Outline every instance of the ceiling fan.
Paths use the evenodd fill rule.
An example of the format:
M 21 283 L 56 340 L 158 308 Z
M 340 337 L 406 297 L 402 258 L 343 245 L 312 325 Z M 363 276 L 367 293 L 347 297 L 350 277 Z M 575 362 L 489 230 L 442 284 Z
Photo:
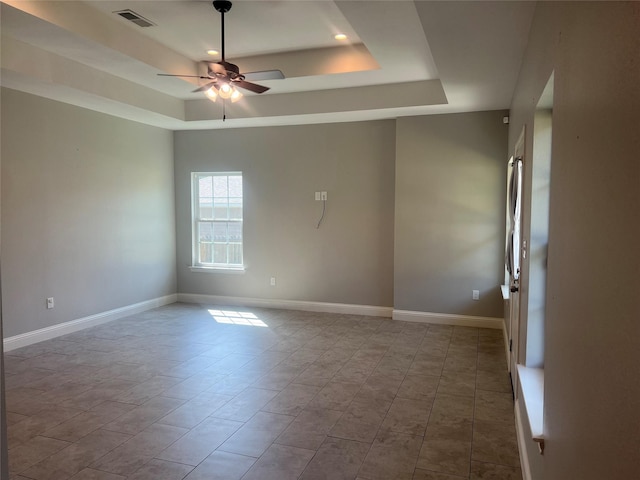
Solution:
M 161 76 L 190 77 L 209 81 L 192 92 L 205 92 L 210 99 L 215 101 L 219 95 L 222 99 L 230 99 L 234 102 L 240 99 L 243 95 L 235 88 L 239 88 L 259 94 L 266 92 L 270 88 L 250 82 L 245 78 L 254 78 L 262 80 L 283 79 L 285 75 L 279 70 L 241 73 L 238 66 L 225 60 L 225 39 L 224 14 L 230 11 L 233 2 L 226 0 L 214 0 L 213 6 L 221 15 L 221 61 L 213 63 L 207 62 L 207 75 L 187 75 L 157 74 Z

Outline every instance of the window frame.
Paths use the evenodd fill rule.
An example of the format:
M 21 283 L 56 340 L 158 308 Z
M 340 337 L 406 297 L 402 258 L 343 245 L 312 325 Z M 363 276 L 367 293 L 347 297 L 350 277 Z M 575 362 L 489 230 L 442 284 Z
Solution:
M 218 171 L 216 172 L 192 172 L 190 177 L 191 185 L 191 236 L 192 258 L 191 271 L 196 271 L 209 272 L 214 271 L 240 273 L 244 272 L 245 268 L 244 261 L 244 177 L 241 171 L 224 172 Z M 234 176 L 240 176 L 243 189 L 241 199 L 240 219 L 231 218 L 228 212 L 226 219 L 216 219 L 214 214 L 212 204 L 212 217 L 202 217 L 200 209 L 200 179 L 203 177 L 226 177 L 228 183 L 228 178 Z M 227 237 L 227 263 L 213 263 L 201 262 L 200 253 L 201 244 L 199 232 L 199 224 L 203 222 L 222 223 L 227 225 L 230 223 L 240 223 L 241 241 L 239 242 L 240 248 L 241 263 L 229 263 L 229 240 Z M 227 190 L 227 205 L 229 205 L 229 193 Z M 237 245 L 237 242 L 232 242 Z

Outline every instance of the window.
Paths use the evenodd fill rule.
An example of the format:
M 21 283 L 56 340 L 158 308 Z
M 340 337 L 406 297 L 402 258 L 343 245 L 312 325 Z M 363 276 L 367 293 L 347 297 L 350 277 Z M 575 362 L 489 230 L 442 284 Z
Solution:
M 243 270 L 243 188 L 241 172 L 223 173 L 192 173 L 193 216 L 193 267 Z

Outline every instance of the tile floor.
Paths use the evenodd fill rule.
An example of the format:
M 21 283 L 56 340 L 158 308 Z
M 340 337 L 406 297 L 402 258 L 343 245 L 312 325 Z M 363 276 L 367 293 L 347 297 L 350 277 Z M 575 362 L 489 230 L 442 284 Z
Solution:
M 232 480 L 347 480 L 392 480 L 521 479 L 510 388 L 506 371 L 501 331 L 411 323 L 375 317 L 261 309 L 209 307 L 185 304 L 174 304 L 9 352 L 5 356 L 9 430 L 10 479 L 61 480 Z

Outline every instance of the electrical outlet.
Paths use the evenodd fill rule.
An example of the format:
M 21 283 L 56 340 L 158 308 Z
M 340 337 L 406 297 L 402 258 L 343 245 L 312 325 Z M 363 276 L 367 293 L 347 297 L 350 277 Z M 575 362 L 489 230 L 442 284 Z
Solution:
M 321 199 L 321 192 L 317 191 L 319 192 L 315 192 L 315 199 L 316 201 L 320 201 Z
M 479 290 L 472 290 L 472 299 L 475 300 L 479 300 L 480 294 Z
M 46 300 L 46 308 L 49 309 L 53 309 L 54 307 L 54 297 L 48 297 Z
M 270 280 L 270 285 L 272 286 L 276 286 L 276 277 L 271 277 Z
M 328 192 L 324 191 L 319 193 L 321 193 L 321 199 L 322 201 L 326 201 L 327 199 L 327 193 Z

